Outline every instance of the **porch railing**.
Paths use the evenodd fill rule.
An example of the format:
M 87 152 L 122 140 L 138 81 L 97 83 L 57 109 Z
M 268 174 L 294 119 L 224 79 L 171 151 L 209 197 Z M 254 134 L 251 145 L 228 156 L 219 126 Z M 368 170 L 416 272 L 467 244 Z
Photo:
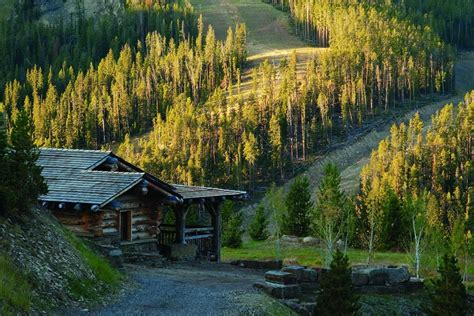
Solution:
M 208 257 L 215 252 L 214 247 L 214 231 L 213 227 L 185 227 L 185 242 L 188 244 L 193 244 L 197 246 L 198 255 L 202 257 Z M 160 244 L 165 245 L 169 245 L 174 243 L 176 238 L 176 227 L 173 225 L 161 225 L 160 227 L 161 229 L 159 239 Z

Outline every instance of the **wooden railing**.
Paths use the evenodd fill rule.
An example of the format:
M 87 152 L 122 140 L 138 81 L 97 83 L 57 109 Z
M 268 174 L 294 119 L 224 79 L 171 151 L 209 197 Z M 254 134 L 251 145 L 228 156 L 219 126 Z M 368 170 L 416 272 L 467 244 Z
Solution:
M 209 256 L 215 252 L 214 247 L 214 231 L 213 227 L 185 227 L 185 242 L 188 244 L 193 244 L 197 246 L 198 250 L 198 255 L 202 257 L 209 258 Z M 169 245 L 175 242 L 176 236 L 176 229 L 174 225 L 161 225 L 160 228 L 161 230 L 159 238 L 160 245 Z

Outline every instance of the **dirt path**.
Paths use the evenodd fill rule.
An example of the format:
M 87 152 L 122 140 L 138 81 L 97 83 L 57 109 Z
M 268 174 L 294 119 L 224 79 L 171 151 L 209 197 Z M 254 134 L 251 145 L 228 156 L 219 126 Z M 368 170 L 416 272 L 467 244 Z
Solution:
M 129 288 L 122 297 L 115 301 L 108 303 L 105 307 L 85 313 L 92 315 L 243 315 L 271 315 L 276 313 L 287 315 L 291 312 L 287 309 L 251 287 L 254 282 L 263 278 L 263 272 L 240 268 L 226 264 L 204 263 L 174 264 L 164 268 L 147 268 L 135 266 L 128 266 L 127 269 L 132 279 L 136 282 L 136 287 Z

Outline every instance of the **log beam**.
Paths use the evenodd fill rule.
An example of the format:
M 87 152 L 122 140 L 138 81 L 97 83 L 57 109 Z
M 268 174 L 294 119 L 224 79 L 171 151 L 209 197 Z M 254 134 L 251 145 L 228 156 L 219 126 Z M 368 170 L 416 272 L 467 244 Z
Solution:
M 176 235 L 175 242 L 179 244 L 186 244 L 185 236 L 186 222 L 186 216 L 188 212 L 188 207 L 190 206 L 184 205 L 179 205 L 173 208 L 173 209 L 175 213 L 176 223 Z

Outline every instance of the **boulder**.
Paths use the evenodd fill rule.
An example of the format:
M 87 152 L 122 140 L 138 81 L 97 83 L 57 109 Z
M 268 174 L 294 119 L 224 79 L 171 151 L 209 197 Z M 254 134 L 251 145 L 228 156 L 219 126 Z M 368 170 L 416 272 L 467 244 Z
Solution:
M 298 297 L 301 293 L 300 285 L 296 284 L 291 284 L 287 285 L 274 283 L 270 282 L 258 282 L 254 283 L 254 287 L 262 290 L 271 296 L 280 299 L 290 299 Z
M 114 249 L 110 251 L 109 251 L 108 255 L 109 261 L 113 267 L 122 268 L 124 263 L 124 261 L 123 252 L 119 249 Z
M 298 282 L 302 282 L 305 268 L 301 266 L 296 265 L 293 265 L 285 267 L 280 271 L 293 274 L 295 278 Z
M 295 243 L 299 243 L 300 241 L 300 239 L 296 236 L 288 235 L 284 235 L 281 237 L 281 241 Z
M 387 284 L 389 280 L 389 276 L 387 272 L 386 272 L 384 268 L 366 268 L 368 269 L 364 269 L 368 274 L 369 281 L 368 285 L 385 285 Z
M 272 283 L 287 285 L 292 284 L 297 284 L 297 280 L 293 273 L 284 272 L 276 270 L 272 270 L 265 273 L 265 280 Z
M 369 277 L 367 272 L 363 270 L 356 270 L 352 272 L 352 284 L 355 286 L 364 286 L 368 284 L 369 282 Z
M 302 282 L 309 283 L 318 283 L 319 277 L 318 271 L 314 269 L 310 268 L 306 268 L 303 272 L 303 277 Z
M 407 266 L 389 266 L 385 268 L 385 270 L 389 277 L 389 283 L 391 284 L 395 284 L 407 282 L 410 280 L 410 275 Z
M 305 244 L 311 244 L 315 245 L 319 243 L 319 240 L 318 239 L 314 237 L 308 236 L 309 237 L 304 237 L 302 241 Z
M 424 283 L 423 279 L 418 278 L 414 277 L 410 277 L 409 281 L 405 283 L 406 290 L 409 292 L 412 292 L 420 290 L 424 288 Z

